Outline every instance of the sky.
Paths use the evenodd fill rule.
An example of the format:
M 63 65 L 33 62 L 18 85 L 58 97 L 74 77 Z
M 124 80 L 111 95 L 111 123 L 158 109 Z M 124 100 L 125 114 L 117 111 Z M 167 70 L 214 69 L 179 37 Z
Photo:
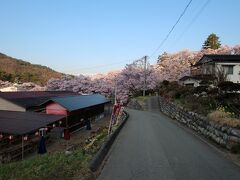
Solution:
M 146 55 L 151 57 L 149 59 L 150 63 L 156 63 L 158 55 L 164 52 L 176 52 L 184 49 L 188 49 L 196 51 L 200 49 L 204 41 L 210 33 L 216 33 L 220 38 L 221 44 L 234 45 L 240 44 L 240 25 L 239 21 L 240 13 L 240 0 L 193 0 L 186 12 L 166 41 L 152 56 L 152 54 L 159 46 L 179 17 L 190 0 L 67 0 L 41 0 L 37 1 L 31 0 L 0 0 L 0 52 L 16 58 L 25 60 L 35 64 L 39 64 L 44 65 L 61 72 L 75 75 L 82 74 L 89 74 L 104 73 L 123 68 L 125 64 L 129 63 Z

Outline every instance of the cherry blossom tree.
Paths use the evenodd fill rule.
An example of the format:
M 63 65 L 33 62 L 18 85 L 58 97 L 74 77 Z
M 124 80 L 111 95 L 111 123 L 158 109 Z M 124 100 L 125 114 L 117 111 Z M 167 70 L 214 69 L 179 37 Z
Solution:
M 168 53 L 164 52 L 163 54 L 158 57 L 156 70 L 159 75 L 161 80 L 176 81 L 182 77 L 190 74 L 190 66 L 194 64 L 199 60 L 200 60 L 203 55 L 208 54 L 240 54 L 240 47 L 239 45 L 231 47 L 231 46 L 224 45 L 217 49 L 209 49 L 211 48 L 206 49 L 202 49 L 199 51 L 195 51 L 185 50 L 174 53 Z
M 98 74 L 94 76 L 86 76 L 82 75 L 76 76 L 64 76 L 59 79 L 49 79 L 47 86 L 47 90 L 65 90 L 77 92 L 83 94 L 88 93 L 99 93 L 109 98 L 113 98 L 115 93 L 114 92 L 116 89 L 117 93 L 117 99 L 123 102 L 127 102 L 130 96 L 141 95 L 143 89 L 144 81 L 144 73 L 143 62 L 139 60 L 127 65 L 120 71 L 116 71 L 105 74 Z M 182 77 L 190 74 L 190 66 L 194 64 L 205 54 L 240 54 L 240 45 L 232 47 L 228 46 L 222 46 L 217 49 L 202 49 L 198 51 L 183 50 L 175 53 L 168 53 L 166 52 L 159 56 L 156 64 L 152 65 L 148 65 L 146 72 L 146 84 L 147 90 L 155 90 L 160 82 L 164 80 L 172 81 L 176 81 Z

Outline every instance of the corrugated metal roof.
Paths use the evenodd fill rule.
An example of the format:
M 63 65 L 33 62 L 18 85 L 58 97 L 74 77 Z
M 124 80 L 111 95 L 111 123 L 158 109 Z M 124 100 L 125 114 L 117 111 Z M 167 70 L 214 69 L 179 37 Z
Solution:
M 14 102 L 14 103 L 26 108 L 34 107 L 38 106 L 44 102 L 45 102 L 51 98 L 52 97 L 35 97 L 31 98 L 19 98 L 9 100 L 12 102 Z
M 73 111 L 90 107 L 98 105 L 103 104 L 110 102 L 110 101 L 103 96 L 99 94 L 95 94 L 91 95 L 84 95 L 74 96 L 60 97 L 52 98 L 44 104 L 46 104 L 52 101 L 57 103 L 64 107 L 65 108 L 69 111 Z
M 0 92 L 0 97 L 7 99 L 11 99 L 24 98 L 28 98 L 45 97 L 49 97 L 62 96 L 73 95 L 77 95 L 79 94 L 74 92 L 68 91 L 18 91 L 16 92 Z
M 38 113 L 30 112 L 24 112 L 6 111 L 0 111 L 0 133 L 4 133 L 14 135 L 23 135 L 38 130 L 39 128 L 46 127 L 46 126 L 64 118 L 64 116 L 54 115 L 50 115 Z
M 76 93 L 68 91 L 22 91 L 19 92 L 0 92 L 0 97 L 1 97 L 20 106 L 25 108 L 29 108 L 34 106 L 38 106 L 43 103 L 52 98 L 53 97 L 58 97 L 71 96 L 75 96 L 79 94 L 77 93 Z

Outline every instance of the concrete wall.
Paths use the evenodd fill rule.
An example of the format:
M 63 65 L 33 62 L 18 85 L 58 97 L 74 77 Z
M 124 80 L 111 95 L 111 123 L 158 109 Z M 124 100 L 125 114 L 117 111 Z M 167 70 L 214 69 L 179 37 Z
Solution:
M 26 110 L 25 108 L 11 102 L 2 98 L 0 98 L 0 110 L 13 111 L 18 111 L 25 112 Z
M 174 104 L 161 97 L 159 97 L 159 101 L 160 109 L 163 113 L 172 118 L 178 121 L 191 129 L 204 136 L 210 139 L 216 143 L 227 149 L 231 150 L 234 145 L 240 144 L 240 129 L 228 127 L 229 126 L 223 126 L 221 125 L 207 120 L 207 118 L 192 112 L 189 112 L 183 109 L 178 107 Z

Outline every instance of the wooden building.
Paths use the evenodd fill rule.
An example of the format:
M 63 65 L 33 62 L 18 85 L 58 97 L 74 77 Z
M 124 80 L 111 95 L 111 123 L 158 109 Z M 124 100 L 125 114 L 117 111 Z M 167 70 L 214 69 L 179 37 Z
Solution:
M 23 155 L 27 153 L 36 151 L 38 145 L 39 139 L 39 129 L 44 129 L 45 131 L 49 131 L 53 128 L 61 125 L 65 118 L 64 116 L 56 115 L 49 115 L 41 113 L 31 112 L 4 111 L 0 111 L 0 164 L 23 158 Z
M 100 94 L 86 95 L 81 95 L 72 92 L 56 91 L 44 91 L 40 92 L 0 92 L 0 162 L 8 162 L 21 157 L 21 152 L 31 152 L 38 143 L 38 136 L 34 135 L 42 128 L 47 128 L 48 133 L 49 131 L 58 129 L 57 127 L 62 130 L 67 128 L 72 132 L 84 126 L 89 122 L 103 117 L 105 112 L 110 112 L 110 101 Z M 23 138 L 27 136 L 29 141 L 23 144 Z
M 73 131 L 85 125 L 87 120 L 94 120 L 100 117 L 100 116 L 104 116 L 104 114 L 107 110 L 106 106 L 109 106 L 110 101 L 103 96 L 99 94 L 94 94 L 92 95 L 68 96 L 64 97 L 60 97 L 52 98 L 43 104 L 46 108 L 46 112 L 47 114 L 56 115 L 62 115 L 66 117 L 66 126 L 69 126 L 70 130 Z
M 22 112 L 31 111 L 42 111 L 44 108 L 41 104 L 54 97 L 63 97 L 67 96 L 80 95 L 78 94 L 73 92 L 67 91 L 21 91 L 19 92 L 0 92 L 0 110 L 13 111 L 18 111 Z

